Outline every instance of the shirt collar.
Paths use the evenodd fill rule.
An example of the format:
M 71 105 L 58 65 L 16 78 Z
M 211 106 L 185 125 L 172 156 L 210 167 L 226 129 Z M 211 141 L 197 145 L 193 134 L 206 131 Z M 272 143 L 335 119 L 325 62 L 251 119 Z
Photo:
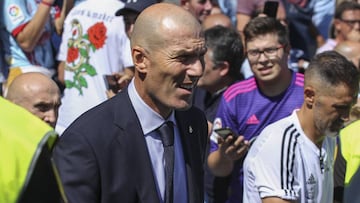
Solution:
M 130 99 L 131 102 L 134 108 L 144 134 L 145 135 L 151 132 L 159 127 L 166 121 L 163 117 L 148 106 L 139 95 L 136 90 L 135 87 L 134 83 L 134 79 L 133 78 L 128 87 L 128 92 Z M 172 111 L 172 112 L 168 119 L 166 120 L 172 121 L 176 126 L 176 123 L 174 111 Z

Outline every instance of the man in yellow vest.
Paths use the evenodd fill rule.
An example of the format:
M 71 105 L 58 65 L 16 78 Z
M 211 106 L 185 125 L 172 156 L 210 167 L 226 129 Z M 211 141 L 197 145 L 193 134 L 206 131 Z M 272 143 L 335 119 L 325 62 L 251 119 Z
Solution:
M 13 203 L 56 203 L 61 201 L 67 202 L 63 192 L 61 184 L 57 174 L 56 168 L 51 158 L 51 151 L 58 137 L 54 130 L 48 125 L 32 114 L 23 108 L 12 103 L 4 98 L 0 97 L 0 152 L 1 156 L 0 161 L 0 202 Z
M 350 124 L 341 131 L 340 132 L 340 144 L 339 153 L 337 155 L 334 170 L 334 175 L 335 189 L 334 193 L 336 202 L 350 203 L 356 202 L 360 202 L 360 195 L 359 191 L 360 183 L 360 172 L 359 168 L 360 164 L 360 134 L 359 136 L 360 128 L 360 119 Z

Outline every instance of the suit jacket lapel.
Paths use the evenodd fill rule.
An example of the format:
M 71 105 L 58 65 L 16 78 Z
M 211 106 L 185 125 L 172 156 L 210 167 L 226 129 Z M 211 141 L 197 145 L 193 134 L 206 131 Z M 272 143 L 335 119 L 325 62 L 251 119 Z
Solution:
M 141 202 L 160 202 L 160 200 L 156 189 L 156 185 L 151 162 L 146 143 L 145 138 L 143 133 L 138 119 L 131 103 L 128 94 L 126 90 L 119 93 L 118 99 L 119 109 L 115 114 L 114 124 L 119 127 L 122 132 L 117 138 L 118 142 L 127 147 L 127 155 L 121 155 L 121 157 L 127 157 L 130 169 L 132 170 L 132 174 L 129 174 L 129 176 L 135 176 L 134 181 L 136 181 L 136 189 Z
M 192 133 L 196 133 L 196 129 L 193 129 L 194 127 L 187 117 L 185 117 L 184 112 L 176 111 L 175 115 L 179 128 L 183 149 L 187 179 L 188 199 L 190 203 L 197 203 L 201 199 L 198 192 L 199 190 L 198 186 L 195 180 L 199 178 L 196 175 L 195 167 L 202 167 L 202 163 L 196 163 L 196 160 L 194 160 L 194 154 L 199 152 L 193 150 L 199 147 L 195 144 L 199 142 L 195 140 L 198 136 Z M 189 114 L 186 115 L 189 116 Z
M 150 158 L 145 139 L 138 119 L 127 92 L 125 89 L 112 99 L 116 99 L 115 103 L 120 107 L 115 110 L 114 124 L 119 130 L 119 134 L 116 138 L 119 144 L 123 146 L 126 145 L 126 155 L 120 153 L 118 157 L 127 158 L 128 167 L 132 170 L 129 176 L 134 176 L 131 174 L 136 174 L 133 179 L 136 181 L 136 190 L 138 194 L 139 202 L 160 202 L 160 198 L 157 192 L 157 188 Z M 199 144 L 201 143 L 199 136 L 203 133 L 206 137 L 207 129 L 200 129 L 200 125 L 196 119 L 189 119 L 193 114 L 186 111 L 176 111 L 175 115 L 179 128 L 183 149 L 187 179 L 188 199 L 190 203 L 196 203 L 201 202 L 203 191 L 203 159 L 198 154 L 204 154 L 204 152 Z

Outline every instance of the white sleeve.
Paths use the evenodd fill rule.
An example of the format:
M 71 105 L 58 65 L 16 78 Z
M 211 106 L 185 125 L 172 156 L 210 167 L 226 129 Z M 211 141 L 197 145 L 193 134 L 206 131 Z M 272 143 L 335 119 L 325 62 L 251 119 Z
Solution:
M 67 19 L 65 19 L 64 25 L 64 29 L 62 35 L 61 43 L 58 51 L 57 58 L 58 61 L 66 61 L 67 55 L 67 51 L 68 49 L 67 44 L 69 37 L 68 38 L 68 33 L 70 33 L 71 26 Z
M 299 198 L 299 191 L 298 182 L 295 178 L 294 170 L 286 170 L 286 168 L 282 166 L 285 157 L 281 155 L 283 151 L 282 142 L 282 133 L 278 130 L 279 126 L 276 128 L 266 128 L 259 136 L 251 148 L 244 164 L 244 191 L 249 190 L 248 194 L 249 198 L 255 198 L 256 196 L 261 198 L 270 197 L 277 197 L 288 200 L 295 200 Z M 293 164 L 292 162 L 288 164 Z

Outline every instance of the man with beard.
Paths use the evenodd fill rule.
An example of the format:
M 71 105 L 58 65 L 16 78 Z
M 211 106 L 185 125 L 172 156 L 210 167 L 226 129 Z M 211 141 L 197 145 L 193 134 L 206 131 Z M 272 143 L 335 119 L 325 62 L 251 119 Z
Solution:
M 275 202 L 288 202 L 295 201 L 303 203 L 308 202 L 332 202 L 333 194 L 333 158 L 335 143 L 335 137 L 348 119 L 351 107 L 357 101 L 359 74 L 355 66 L 341 55 L 334 51 L 328 51 L 316 56 L 310 64 L 305 73 L 304 88 L 304 102 L 300 110 L 294 110 L 293 114 L 266 127 L 260 134 L 250 149 L 244 163 L 244 193 L 243 202 L 249 202 L 253 203 L 260 202 L 266 203 Z

